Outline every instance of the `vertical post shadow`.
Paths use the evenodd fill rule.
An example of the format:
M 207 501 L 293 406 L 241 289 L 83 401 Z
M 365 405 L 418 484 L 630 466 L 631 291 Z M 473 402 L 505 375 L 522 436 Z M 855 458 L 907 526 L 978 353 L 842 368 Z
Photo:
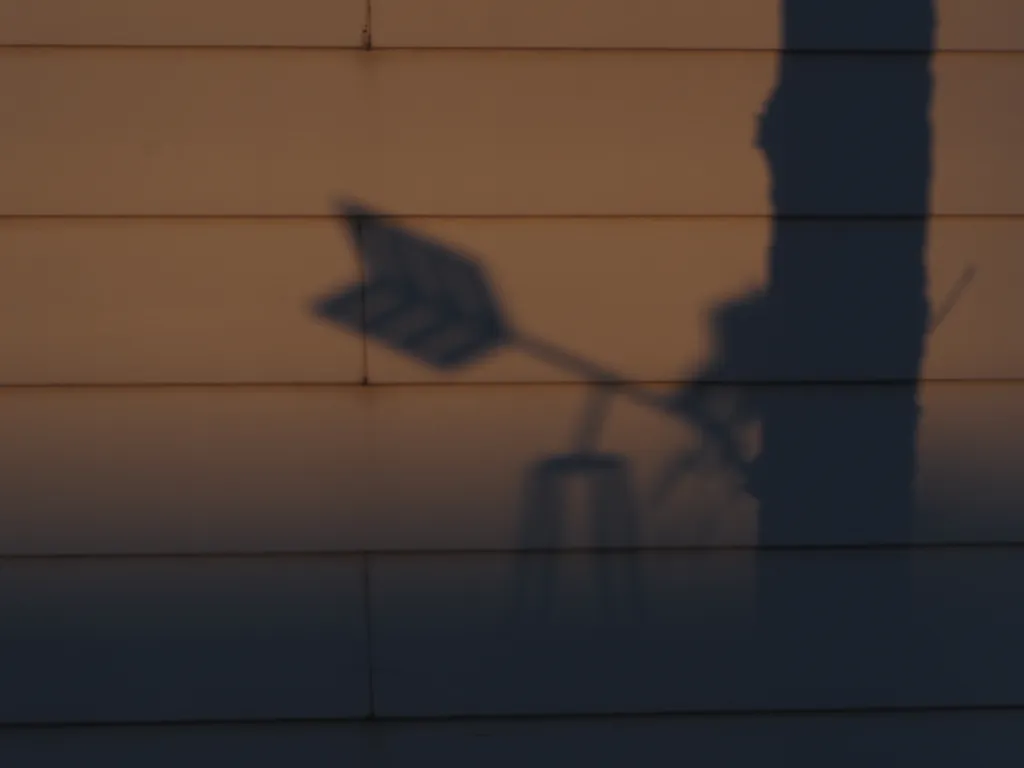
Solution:
M 771 366 L 791 380 L 812 382 L 876 382 L 890 385 L 885 389 L 820 386 L 760 398 L 763 450 L 752 472 L 751 487 L 761 504 L 760 541 L 766 544 L 787 541 L 908 543 L 912 534 L 919 380 L 928 318 L 925 249 L 930 181 L 933 12 L 931 0 L 907 0 L 898 4 L 879 0 L 785 0 L 783 14 L 784 45 L 777 84 L 760 124 L 759 141 L 770 167 L 774 215 L 762 325 Z M 877 40 L 894 27 L 917 53 L 799 53 L 847 30 Z M 764 358 L 764 349 L 744 353 Z
M 528 470 L 523 495 L 518 546 L 522 550 L 519 560 L 512 622 L 535 620 L 544 623 L 552 619 L 552 609 L 558 586 L 558 558 L 550 552 L 570 545 L 566 531 L 569 517 L 572 513 L 569 490 L 574 481 L 585 483 L 586 503 L 582 511 L 587 520 L 590 535 L 588 565 L 595 575 L 600 619 L 624 620 L 640 618 L 642 591 L 639 566 L 634 549 L 639 543 L 639 517 L 631 464 L 625 456 L 599 451 L 597 447 L 611 401 L 618 393 L 617 387 L 592 384 L 590 396 L 572 452 L 540 459 Z M 549 550 L 539 559 L 529 556 L 532 550 Z M 604 554 L 597 550 L 612 549 L 614 553 Z
M 779 544 L 910 544 L 913 540 L 919 383 L 929 319 L 925 254 L 931 175 L 932 55 L 935 15 L 931 0 L 829 0 L 784 0 L 784 49 L 780 57 L 776 87 L 761 119 L 758 139 L 771 173 L 773 213 L 767 284 L 760 303 L 758 330 L 735 353 L 772 379 L 794 382 L 793 386 L 755 388 L 753 397 L 763 430 L 761 452 L 748 471 L 748 489 L 760 501 L 759 542 L 763 547 Z M 924 639 L 893 630 L 908 623 L 900 618 L 914 609 L 910 552 L 805 554 L 762 551 L 758 557 L 758 619 L 764 631 L 763 675 L 810 697 L 809 704 L 836 694 L 817 690 L 816 680 L 851 662 L 841 648 L 861 647 L 866 658 L 893 665 L 864 676 L 866 686 L 886 685 L 888 701 L 922 688 Z M 807 53 L 826 41 L 891 39 L 894 34 L 908 52 Z M 885 575 L 830 591 L 798 584 L 823 568 L 847 568 L 854 572 Z M 850 619 L 858 613 L 878 617 L 870 625 Z M 865 697 L 883 696 L 879 688 L 868 688 Z M 813 595 L 796 604 L 795 594 Z
M 639 618 L 641 594 L 639 565 L 633 553 L 627 550 L 637 544 L 637 521 L 634 492 L 629 461 L 618 455 L 597 453 L 589 454 L 577 453 L 550 457 L 536 463 L 528 474 L 524 496 L 520 545 L 523 551 L 518 568 L 514 621 L 528 620 L 542 622 L 551 621 L 558 585 L 558 558 L 547 551 L 539 559 L 530 557 L 531 550 L 553 550 L 565 546 L 567 518 L 571 511 L 569 503 L 569 485 L 575 481 L 584 481 L 587 494 L 584 513 L 588 516 L 592 547 L 616 548 L 614 555 L 588 555 L 590 570 L 595 571 L 598 605 L 601 620 Z
M 726 302 L 711 313 L 716 346 L 707 367 L 675 396 L 671 408 L 700 428 L 705 441 L 743 475 L 745 490 L 757 500 L 759 511 L 757 571 L 758 672 L 767 690 L 789 690 L 809 705 L 854 692 L 821 690 L 818 682 L 851 662 L 843 648 L 878 649 L 864 658 L 902 660 L 884 671 L 887 701 L 925 687 L 924 639 L 894 632 L 914 606 L 910 552 L 810 553 L 771 550 L 778 545 L 912 544 L 914 523 L 919 381 L 929 324 L 925 253 L 931 178 L 932 55 L 935 20 L 932 0 L 782 0 L 783 40 L 776 85 L 759 123 L 757 142 L 769 164 L 773 213 L 764 289 Z M 731 447 L 735 430 L 752 421 L 760 424 L 761 447 L 753 460 Z M 670 463 L 655 485 L 654 502 L 701 458 L 684 455 Z M 874 573 L 873 583 L 845 583 L 839 591 L 805 580 L 849 568 L 851 574 Z M 740 396 L 728 409 L 718 402 L 730 388 Z M 884 617 L 868 626 L 851 618 L 858 614 Z M 715 382 L 751 382 L 735 388 L 715 386 Z M 870 40 L 889 49 L 871 51 Z M 822 52 L 832 44 L 847 50 Z M 862 679 L 880 679 L 876 669 Z

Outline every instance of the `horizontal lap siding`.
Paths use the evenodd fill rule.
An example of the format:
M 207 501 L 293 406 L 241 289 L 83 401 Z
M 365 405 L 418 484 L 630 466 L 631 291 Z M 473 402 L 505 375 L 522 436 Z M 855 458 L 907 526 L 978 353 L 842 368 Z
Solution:
M 144 4 L 131 0 L 30 0 L 0 0 L 0 45 L 189 46 L 325 46 L 356 47 L 361 45 L 366 18 L 367 0 L 148 0 Z
M 635 529 L 596 535 L 585 496 L 565 498 L 566 529 L 557 534 L 530 513 L 529 479 L 540 465 L 572 451 L 590 402 L 586 386 L 484 387 L 471 386 L 284 390 L 58 390 L 0 392 L 0 484 L 4 489 L 4 514 L 0 519 L 0 554 L 222 552 L 495 549 L 608 546 L 753 546 L 760 542 L 757 504 L 728 468 L 702 449 L 695 427 L 624 396 L 613 403 L 597 444 L 602 452 L 622 457 L 631 492 L 616 508 L 619 519 L 635 520 Z M 922 423 L 918 441 L 918 508 L 909 536 L 919 542 L 1021 541 L 1024 537 L 1019 457 L 1024 451 L 1024 391 L 1017 385 L 931 384 L 921 391 Z M 900 406 L 901 388 L 782 387 L 762 393 L 761 405 L 799 425 L 811 417 L 842 425 L 850 412 L 885 435 L 892 406 Z M 892 540 L 884 525 L 889 509 L 870 507 L 848 517 L 815 509 L 809 500 L 773 538 L 775 544 L 866 544 Z M 824 449 L 857 464 L 857 446 L 838 437 Z M 739 433 L 743 447 L 756 457 L 759 446 L 756 425 Z M 588 475 L 569 473 L 558 487 L 585 490 Z M 704 457 L 704 462 L 674 473 L 687 457 Z
M 366 636 L 362 572 L 357 561 L 82 561 L 5 563 L 0 570 L 0 613 L 5 627 L 0 637 L 0 669 L 4 683 L 0 698 L 0 723 L 18 723 L 230 720 L 299 717 L 359 717 L 368 711 Z
M 303 560 L 28 561 L 5 564 L 0 581 L 0 602 L 9 625 L 0 641 L 5 666 L 0 715 L 3 724 L 352 718 L 368 714 L 368 666 L 372 657 L 375 712 L 382 717 L 627 714 L 1021 706 L 1022 672 L 1017 660 L 1024 624 L 1020 615 L 1024 554 L 1016 548 L 986 551 L 706 553 L 496 556 L 492 555 L 373 557 L 365 583 L 357 559 Z M 367 653 L 364 616 L 373 616 L 372 655 Z
M 357 334 L 346 334 L 317 322 L 312 310 L 317 296 L 359 281 L 358 265 L 341 229 L 329 221 L 305 223 L 269 221 L 139 221 L 0 220 L 0 384 L 166 384 L 280 382 L 356 383 L 363 379 L 363 343 Z
M 3 764 L 40 768 L 62 768 L 70 764 L 107 766 L 111 768 L 129 768 L 140 765 L 164 768 L 214 761 L 226 761 L 255 768 L 265 768 L 298 763 L 307 768 L 334 768 L 340 764 L 354 768 L 390 768 L 372 750 L 375 733 L 363 725 L 318 726 L 261 723 L 257 725 L 181 725 L 148 727 L 135 725 L 123 727 L 0 730 L 0 760 Z M 974 726 L 969 723 L 966 729 L 973 732 Z
M 723 50 L 777 50 L 781 45 L 780 0 L 373 0 L 374 42 L 378 47 L 567 48 L 613 49 L 618 48 L 645 48 Z M 808 49 L 855 50 L 922 50 L 922 39 L 913 15 L 922 5 L 915 0 L 865 0 L 855 5 L 857 13 L 869 18 L 864 6 L 882 7 L 887 25 L 844 22 L 837 4 L 822 5 L 822 26 L 803 32 L 796 47 Z M 933 44 L 936 50 L 1024 50 L 1024 9 L 1017 0 L 936 0 L 937 30 Z
M 776 50 L 780 44 L 779 0 L 469 0 L 371 0 L 374 47 L 454 47 L 635 48 Z M 326 46 L 353 47 L 361 45 L 368 0 L 155 0 L 143 6 L 129 0 L 94 0 L 86 5 L 74 0 L 1 0 L 0 5 L 0 45 L 111 45 Z M 1017 0 L 937 0 L 936 50 L 1024 50 L 1024 12 Z M 920 50 L 920 35 L 902 23 L 911 4 L 903 0 L 872 0 L 873 5 L 884 5 L 893 22 L 885 27 L 835 23 L 810 31 L 801 41 L 802 47 L 843 50 Z
M 7 138 L 1 147 L 0 215 L 326 215 L 340 198 L 357 198 L 387 213 L 407 215 L 771 215 L 767 167 L 755 141 L 758 118 L 774 85 L 778 57 L 773 53 L 457 52 L 71 51 L 0 50 L 0 83 L 6 96 L 0 111 Z M 938 54 L 934 59 L 932 214 L 1024 214 L 1024 114 L 1016 107 L 1024 79 L 1024 56 L 1013 54 Z M 791 66 L 837 82 L 860 101 L 879 91 L 881 103 L 907 97 L 891 84 L 918 77 L 917 56 L 800 56 Z M 921 204 L 892 189 L 843 181 L 786 204 L 785 215 L 921 215 Z
M 672 554 L 498 558 L 415 557 L 375 559 L 372 571 L 377 703 L 382 714 L 405 716 L 638 713 L 1004 706 L 1024 705 L 1024 670 L 1018 660 L 1024 633 L 1021 599 L 1024 588 L 1024 552 L 1016 548 L 997 551 L 809 552 Z
M 600 713 L 1024 706 L 1020 630 L 1024 392 L 1021 377 L 1016 304 L 1024 197 L 1022 9 L 1011 0 L 937 1 L 929 202 L 840 180 L 773 211 L 769 170 L 757 140 L 759 118 L 778 83 L 781 5 L 760 0 L 572 3 L 567 0 L 373 0 L 373 53 L 351 50 L 364 44 L 366 2 L 89 3 L 0 1 L 0 166 L 0 384 L 212 384 L 215 388 L 15 388 L 0 392 L 0 616 L 0 722 L 29 723 Z M 566 367 L 535 360 L 520 343 L 447 376 L 314 315 L 319 302 L 361 279 L 355 249 L 335 211 L 355 200 L 396 218 L 393 223 L 478 260 L 515 329 L 626 380 L 688 381 L 719 351 L 711 323 L 714 310 L 765 285 L 774 213 L 827 259 L 857 247 L 881 260 L 894 242 L 926 232 L 927 293 L 933 312 L 958 299 L 925 346 L 914 514 L 902 535 L 887 521 L 907 509 L 817 510 L 813 476 L 781 520 L 768 519 L 726 466 L 705 459 L 695 426 L 625 394 L 613 402 L 598 443 L 616 474 L 616 503 L 587 505 L 595 481 L 569 460 L 592 394 Z M 1007 766 L 1019 750 L 1015 715 L 851 716 L 506 724 L 377 730 L 146 731 L 104 742 L 113 732 L 0 730 L 0 763 L 67 762 L 67 753 L 135 764 L 179 750 L 257 758 L 401 765 L 430 761 L 532 763 L 591 750 L 612 765 L 677 757 L 680 742 L 692 763 L 905 764 L 912 757 Z M 903 28 L 894 2 L 886 29 L 831 22 L 795 38 L 789 73 L 825 85 L 825 112 L 852 102 L 896 106 L 925 63 L 920 37 Z M 713 395 L 751 397 L 782 423 L 869 421 L 881 435 L 908 388 L 825 385 L 825 379 L 889 378 L 883 362 L 852 371 L 773 356 L 755 378 L 810 378 L 809 387 L 714 388 Z M 857 467 L 862 447 L 841 431 L 821 451 Z M 402 387 L 250 388 L 239 384 L 354 384 L 363 381 Z M 545 497 L 529 490 L 541 467 L 554 478 Z M 761 449 L 756 424 L 740 436 L 750 457 Z
M 361 274 L 354 241 L 340 220 L 9 220 L 0 223 L 0 384 L 110 384 L 357 383 L 367 374 L 371 383 L 539 383 L 593 381 L 606 374 L 632 381 L 692 381 L 715 356 L 738 354 L 721 346 L 714 315 L 732 302 L 755 301 L 766 280 L 766 254 L 772 237 L 770 219 L 412 219 L 395 223 L 400 230 L 478 264 L 514 334 L 562 349 L 565 361 L 545 355 L 515 339 L 454 369 L 440 370 L 396 347 L 397 339 L 385 332 L 368 339 L 366 371 L 359 313 L 337 324 L 320 316 L 318 303 L 356 290 Z M 927 290 L 936 316 L 950 308 L 927 343 L 922 376 L 926 379 L 1024 379 L 1024 342 L 1017 331 L 1024 323 L 1017 290 L 1024 275 L 1024 219 L 939 218 L 928 225 L 925 261 L 929 276 Z M 882 264 L 900 257 L 900 245 L 921 228 L 917 223 L 876 221 L 828 222 L 792 221 L 781 226 L 821 248 L 816 260 L 855 249 Z M 735 364 L 717 375 L 733 381 L 862 380 L 899 378 L 880 350 L 860 368 L 836 368 L 815 359 L 764 356 L 762 364 Z M 850 325 L 871 322 L 866 310 L 846 319 Z
M 701 718 L 620 719 L 612 725 L 605 717 L 554 722 L 333 725 L 232 725 L 161 728 L 124 728 L 0 731 L 0 758 L 5 764 L 41 768 L 62 768 L 70 763 L 128 768 L 138 765 L 168 768 L 193 762 L 198 755 L 228 756 L 251 768 L 272 768 L 297 761 L 310 768 L 332 768 L 340 763 L 353 768 L 414 768 L 425 764 L 486 765 L 498 768 L 558 768 L 575 759 L 593 768 L 616 768 L 639 764 L 657 768 L 679 766 L 681 754 L 692 768 L 740 768 L 753 762 L 797 768 L 862 768 L 866 763 L 879 768 L 901 768 L 911 763 L 946 768 L 983 764 L 987 768 L 1017 768 L 1022 717 L 1019 713 L 932 713 L 902 714 Z

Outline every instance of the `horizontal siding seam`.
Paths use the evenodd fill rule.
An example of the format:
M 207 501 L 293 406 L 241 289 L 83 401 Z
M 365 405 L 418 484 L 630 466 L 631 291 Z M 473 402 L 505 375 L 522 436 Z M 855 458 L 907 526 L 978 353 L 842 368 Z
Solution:
M 129 721 L 66 721 L 60 722 L 0 721 L 0 731 L 35 730 L 82 730 L 124 728 L 212 727 L 250 725 L 326 725 L 351 723 L 396 724 L 480 722 L 545 722 L 670 719 L 692 719 L 703 718 L 724 720 L 757 717 L 777 719 L 788 717 L 820 717 L 906 715 L 921 715 L 945 713 L 1001 713 L 1024 712 L 1024 702 L 1018 704 L 930 705 L 897 707 L 893 706 L 805 709 L 738 709 L 734 710 L 700 709 L 572 712 L 436 715 L 388 715 L 340 717 L 303 717 L 216 719 L 145 720 Z
M 306 52 L 372 52 L 473 53 L 569 53 L 592 54 L 733 54 L 741 53 L 806 55 L 811 56 L 853 55 L 878 56 L 963 55 L 1001 55 L 1024 54 L 1024 48 L 867 48 L 701 47 L 624 46 L 618 47 L 584 46 L 540 46 L 532 45 L 510 46 L 451 46 L 429 45 L 418 46 L 381 44 L 368 36 L 358 43 L 324 45 L 320 44 L 203 43 L 82 43 L 0 42 L 0 50 L 21 51 L 35 50 L 40 51 L 229 51 Z
M 243 561 L 264 560 L 296 561 L 349 559 L 367 562 L 388 559 L 428 559 L 510 557 L 605 557 L 631 555 L 652 557 L 677 556 L 707 557 L 734 554 L 787 554 L 796 555 L 959 552 L 995 551 L 1014 552 L 1024 549 L 1024 540 L 968 540 L 964 541 L 928 541 L 901 543 L 793 544 L 682 545 L 676 546 L 641 545 L 628 547 L 500 548 L 469 548 L 313 550 L 186 552 L 127 553 L 123 552 L 28 554 L 0 554 L 0 563 L 71 562 L 93 561 L 108 562 L 125 562 L 237 560 Z
M 31 391 L 160 390 L 194 390 L 198 389 L 251 391 L 256 390 L 358 390 L 467 389 L 523 389 L 586 388 L 601 386 L 619 388 L 642 387 L 675 387 L 694 383 L 692 379 L 648 380 L 624 379 L 611 383 L 602 380 L 524 381 L 363 381 L 360 377 L 354 379 L 323 382 L 311 381 L 255 381 L 221 382 L 215 381 L 175 382 L 72 382 L 0 383 L 0 395 Z M 942 385 L 1011 386 L 1024 385 L 1024 378 L 1015 377 L 997 378 L 936 378 L 915 379 L 815 380 L 701 380 L 702 385 L 735 388 L 875 388 Z
M 429 221 L 550 221 L 568 220 L 583 221 L 605 220 L 646 221 L 685 221 L 706 220 L 710 221 L 862 222 L 902 222 L 913 223 L 954 220 L 976 221 L 997 220 L 1024 220 L 1024 210 L 1019 213 L 938 213 L 901 215 L 893 214 L 848 214 L 844 215 L 814 214 L 801 215 L 797 214 L 778 215 L 755 213 L 746 214 L 650 213 L 596 214 L 592 213 L 480 214 L 454 213 L 374 213 L 373 218 L 378 220 Z M 140 214 L 79 214 L 57 213 L 34 214 L 0 213 L 0 226 L 8 222 L 71 222 L 114 221 L 137 222 L 276 221 L 297 223 L 335 221 L 340 218 L 338 214 Z

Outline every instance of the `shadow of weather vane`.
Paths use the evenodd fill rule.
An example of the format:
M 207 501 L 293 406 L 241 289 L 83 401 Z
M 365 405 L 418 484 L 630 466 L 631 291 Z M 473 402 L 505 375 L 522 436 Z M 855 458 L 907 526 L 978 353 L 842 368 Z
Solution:
M 588 514 L 592 548 L 630 553 L 638 547 L 636 502 L 627 458 L 596 449 L 611 402 L 619 395 L 677 418 L 682 415 L 677 400 L 631 383 L 602 367 L 543 339 L 520 331 L 511 323 L 483 267 L 469 255 L 393 224 L 380 214 L 359 204 L 348 204 L 339 213 L 356 249 L 362 269 L 362 281 L 316 301 L 313 312 L 320 318 L 350 330 L 437 370 L 451 371 L 467 367 L 500 350 L 513 347 L 583 380 L 590 387 L 581 423 L 567 452 L 538 460 L 527 470 L 518 545 L 523 553 L 565 550 L 568 485 L 582 479 L 589 493 Z M 639 608 L 638 574 L 632 557 L 619 558 L 600 564 L 597 575 L 603 602 L 615 608 Z M 546 615 L 550 611 L 557 557 L 521 559 L 517 607 L 530 600 L 535 610 Z
M 451 370 L 468 365 L 512 342 L 512 335 L 482 268 L 473 260 L 443 245 L 388 224 L 375 213 L 358 205 L 344 207 L 342 215 L 356 248 L 363 270 L 363 282 L 316 302 L 315 312 L 318 316 L 382 343 L 436 369 Z
M 544 362 L 572 374 L 601 391 L 603 397 L 593 399 L 577 443 L 590 444 L 596 437 L 608 396 L 620 394 L 643 405 L 672 415 L 678 412 L 672 400 L 634 384 L 612 372 L 547 341 L 514 329 L 483 267 L 469 255 L 388 222 L 385 216 L 359 204 L 348 204 L 339 212 L 354 244 L 363 270 L 363 281 L 315 301 L 314 312 L 319 318 L 365 336 L 437 370 L 451 371 L 471 365 L 502 349 L 515 347 Z
M 614 399 L 620 396 L 696 428 L 697 441 L 669 460 L 657 478 L 644 508 L 659 508 L 680 479 L 711 462 L 713 467 L 740 471 L 739 486 L 756 485 L 755 458 L 742 448 L 742 430 L 756 420 L 758 409 L 732 405 L 722 408 L 720 385 L 748 379 L 748 371 L 736 367 L 734 348 L 754 340 L 765 357 L 785 341 L 772 338 L 763 294 L 758 292 L 720 307 L 713 317 L 716 355 L 699 374 L 667 395 L 630 381 L 551 342 L 516 329 L 503 308 L 485 270 L 474 258 L 449 246 L 391 223 L 386 217 L 358 203 L 343 206 L 339 214 L 355 246 L 362 269 L 362 281 L 316 301 L 313 311 L 318 317 L 371 339 L 439 371 L 453 371 L 473 364 L 502 349 L 514 347 L 543 362 L 580 378 L 589 388 L 585 411 L 568 452 L 537 461 L 527 474 L 519 544 L 523 551 L 552 551 L 565 548 L 566 485 L 574 479 L 584 478 L 590 490 L 590 523 L 594 548 L 624 552 L 638 548 L 636 500 L 627 458 L 596 450 L 606 417 Z M 524 581 L 547 612 L 554 579 L 554 558 L 541 558 L 544 562 L 526 567 Z M 945 319 L 973 279 L 975 270 L 968 267 L 933 315 L 929 334 Z M 628 605 L 637 606 L 636 576 L 627 563 L 625 581 L 632 584 Z M 604 572 L 598 578 L 607 585 L 610 581 Z
M 715 355 L 698 374 L 669 394 L 661 394 L 626 379 L 551 342 L 516 329 L 506 314 L 484 268 L 474 258 L 449 246 L 391 223 L 385 216 L 356 202 L 341 206 L 339 214 L 355 246 L 362 268 L 363 280 L 315 302 L 316 316 L 369 338 L 437 370 L 452 371 L 469 366 L 502 349 L 514 347 L 587 383 L 592 388 L 573 444 L 576 456 L 591 455 L 614 397 L 620 396 L 696 428 L 700 439 L 697 450 L 688 449 L 670 463 L 652 495 L 652 504 L 661 503 L 675 479 L 696 467 L 710 453 L 716 453 L 725 465 L 741 468 L 751 463 L 738 443 L 737 426 L 747 425 L 755 414 L 723 413 L 711 393 L 722 385 L 754 380 L 757 366 L 750 368 L 749 353 L 735 353 L 738 346 L 757 347 L 765 360 L 786 341 L 771 337 L 772 319 L 765 314 L 765 296 L 759 292 L 723 304 L 712 315 Z M 948 316 L 976 275 L 973 266 L 967 268 L 934 313 L 929 334 Z

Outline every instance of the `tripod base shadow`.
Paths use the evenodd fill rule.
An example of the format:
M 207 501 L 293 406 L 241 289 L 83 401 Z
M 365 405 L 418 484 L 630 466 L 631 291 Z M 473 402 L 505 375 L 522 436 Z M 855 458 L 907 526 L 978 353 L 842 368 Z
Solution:
M 531 618 L 542 621 L 552 620 L 560 583 L 559 576 L 569 558 L 585 559 L 596 580 L 598 618 L 630 621 L 641 618 L 643 593 L 636 548 L 639 543 L 636 499 L 628 459 L 612 454 L 586 452 L 555 456 L 537 463 L 527 474 L 519 545 L 526 551 L 520 553 L 516 568 L 513 613 L 515 619 Z M 585 483 L 587 501 L 583 510 L 589 521 L 591 541 L 585 555 L 567 552 L 571 485 L 575 480 Z

